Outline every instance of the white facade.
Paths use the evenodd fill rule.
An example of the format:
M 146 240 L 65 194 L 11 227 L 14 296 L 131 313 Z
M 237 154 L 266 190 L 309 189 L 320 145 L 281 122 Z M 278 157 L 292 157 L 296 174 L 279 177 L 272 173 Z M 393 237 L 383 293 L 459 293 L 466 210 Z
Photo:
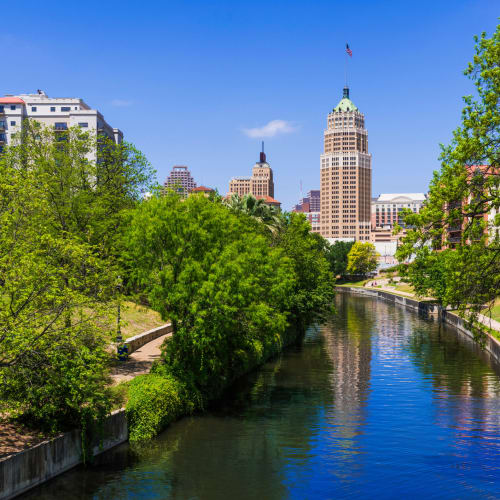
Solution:
M 390 193 L 388 194 L 382 194 L 376 199 L 372 200 L 371 208 L 372 230 L 377 228 L 392 229 L 396 222 L 403 223 L 399 215 L 403 209 L 409 209 L 416 213 L 420 211 L 426 199 L 425 193 Z
M 0 98 L 0 147 L 11 142 L 13 134 L 20 131 L 24 119 L 33 119 L 49 127 L 53 127 L 58 130 L 64 130 L 73 126 L 78 126 L 82 129 L 104 134 L 118 144 L 123 141 L 123 133 L 118 129 L 110 126 L 99 111 L 92 109 L 80 98 L 50 98 L 41 90 L 36 94 L 7 95 Z

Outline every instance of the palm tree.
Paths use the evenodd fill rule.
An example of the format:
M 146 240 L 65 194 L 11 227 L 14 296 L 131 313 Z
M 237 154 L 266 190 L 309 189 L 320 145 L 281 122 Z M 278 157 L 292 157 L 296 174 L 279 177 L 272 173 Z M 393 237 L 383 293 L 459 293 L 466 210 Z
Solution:
M 244 213 L 263 224 L 273 235 L 282 229 L 284 220 L 279 209 L 266 204 L 263 199 L 258 199 L 251 194 L 247 194 L 242 197 L 234 193 L 225 203 L 229 208 L 235 211 Z

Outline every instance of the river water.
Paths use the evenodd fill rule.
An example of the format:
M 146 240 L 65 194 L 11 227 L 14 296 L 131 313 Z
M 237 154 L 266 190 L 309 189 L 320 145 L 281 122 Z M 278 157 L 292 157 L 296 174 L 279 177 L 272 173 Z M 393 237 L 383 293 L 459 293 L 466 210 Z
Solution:
M 453 330 L 402 308 L 375 299 L 339 294 L 336 299 L 338 314 L 321 326 L 309 331 L 302 345 L 289 350 L 237 384 L 221 403 L 204 415 L 185 418 L 171 426 L 155 440 L 139 448 L 123 445 L 103 455 L 94 467 L 74 469 L 26 495 L 30 499 L 247 499 L 420 498 L 500 498 L 500 381 L 497 368 L 484 353 Z

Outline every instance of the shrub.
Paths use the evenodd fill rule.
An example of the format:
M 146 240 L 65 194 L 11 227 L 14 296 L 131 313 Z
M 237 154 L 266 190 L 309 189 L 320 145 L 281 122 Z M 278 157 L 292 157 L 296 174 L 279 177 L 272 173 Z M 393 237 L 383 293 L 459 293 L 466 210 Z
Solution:
M 131 441 L 138 441 L 152 438 L 168 425 L 184 414 L 191 413 L 195 408 L 195 397 L 186 390 L 186 386 L 172 376 L 168 375 L 164 376 L 156 373 L 151 373 L 146 375 L 138 376 L 130 382 L 129 393 L 129 398 L 126 409 Z

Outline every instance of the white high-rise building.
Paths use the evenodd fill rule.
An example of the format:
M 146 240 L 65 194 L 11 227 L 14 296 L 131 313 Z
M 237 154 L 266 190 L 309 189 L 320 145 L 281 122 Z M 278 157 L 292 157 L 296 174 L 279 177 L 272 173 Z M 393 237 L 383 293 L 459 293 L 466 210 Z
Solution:
M 83 129 L 105 135 L 118 144 L 123 141 L 123 133 L 118 129 L 110 126 L 99 111 L 92 109 L 81 98 L 49 98 L 44 91 L 39 90 L 36 94 L 7 95 L 0 98 L 0 152 L 4 145 L 11 143 L 13 134 L 21 130 L 24 120 L 33 119 L 48 127 L 52 127 L 56 130 L 65 130 L 73 126 L 78 126 Z

